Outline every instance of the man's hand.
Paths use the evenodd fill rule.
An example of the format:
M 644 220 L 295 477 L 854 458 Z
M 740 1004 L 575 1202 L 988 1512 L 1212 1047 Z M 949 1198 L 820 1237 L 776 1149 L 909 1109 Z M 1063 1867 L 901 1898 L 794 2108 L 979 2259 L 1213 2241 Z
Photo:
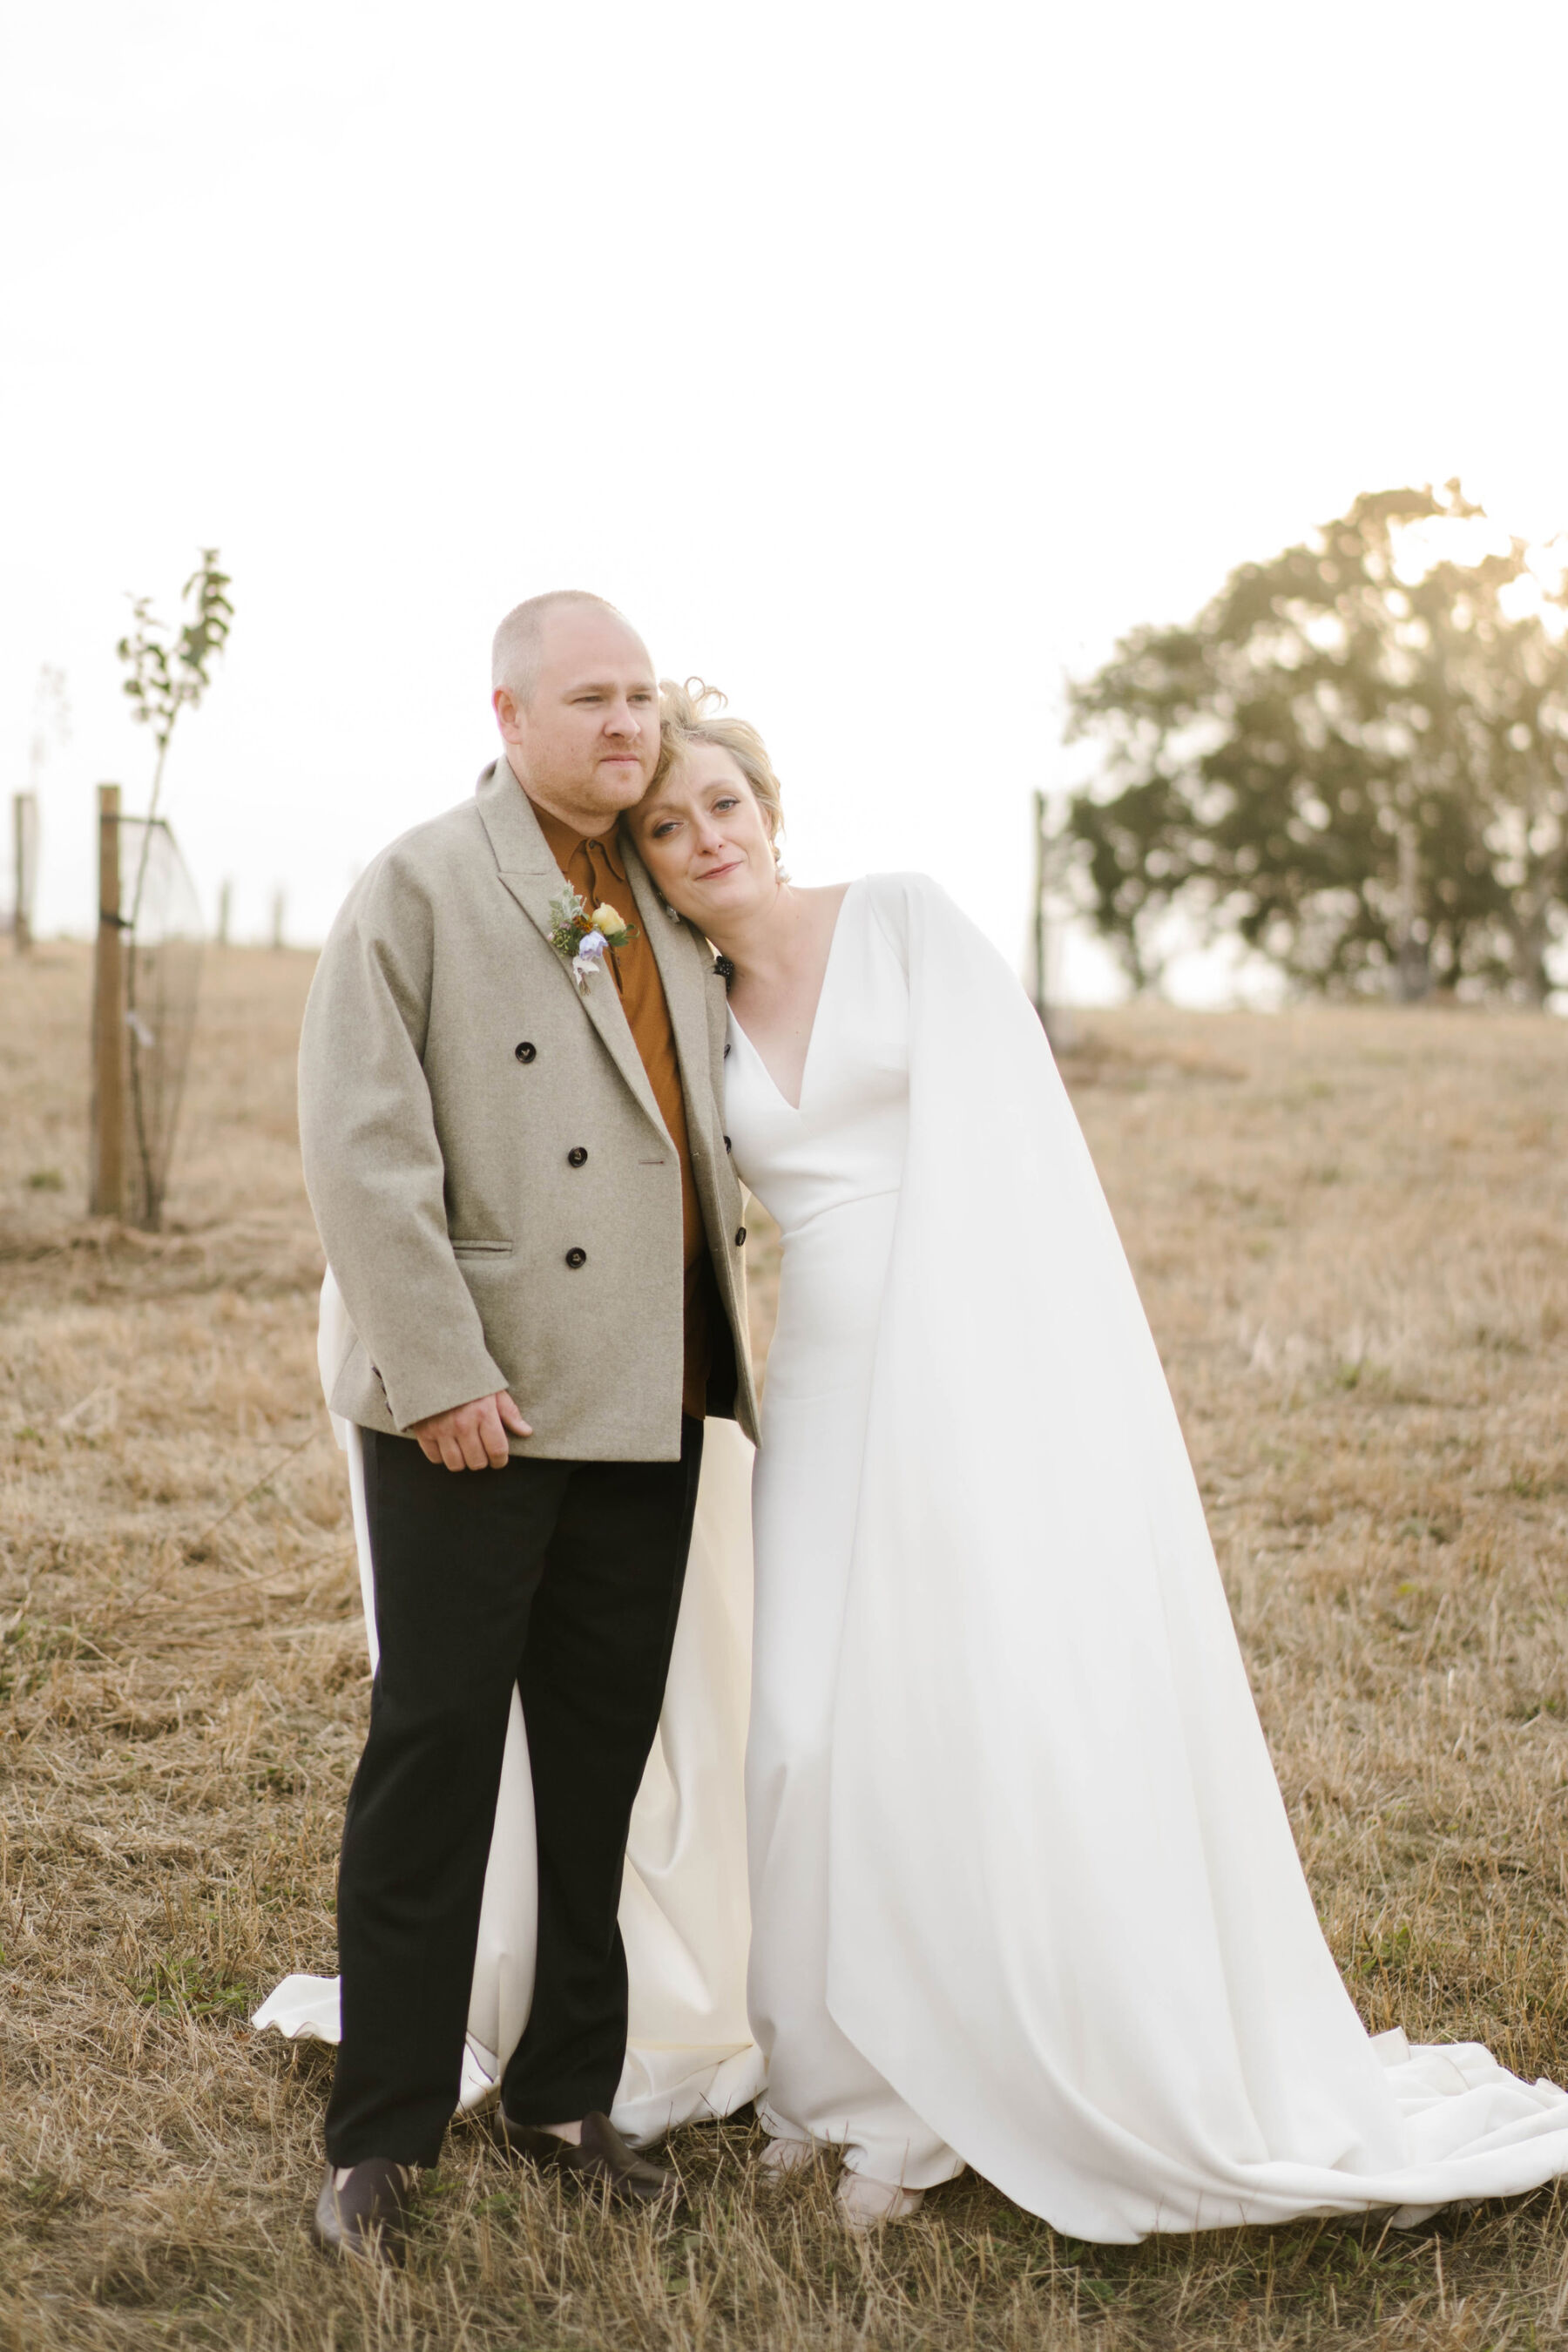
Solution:
M 412 1432 L 430 1463 L 443 1463 L 451 1471 L 504 1466 L 509 1459 L 507 1430 L 525 1438 L 532 1433 L 510 1393 L 503 1391 L 430 1416 L 412 1425 Z

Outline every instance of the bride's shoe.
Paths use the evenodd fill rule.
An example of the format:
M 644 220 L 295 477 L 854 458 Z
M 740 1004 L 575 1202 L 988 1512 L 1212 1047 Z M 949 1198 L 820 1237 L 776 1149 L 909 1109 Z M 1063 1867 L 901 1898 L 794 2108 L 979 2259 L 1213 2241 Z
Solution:
M 891 2222 L 908 2220 L 918 2212 L 923 2201 L 923 2190 L 905 2189 L 847 2169 L 839 2179 L 836 2197 L 845 2225 L 858 2231 L 872 2231 Z
M 819 2152 L 813 2140 L 780 2136 L 769 2139 L 756 2160 L 762 2185 L 775 2187 L 790 2176 L 814 2166 Z

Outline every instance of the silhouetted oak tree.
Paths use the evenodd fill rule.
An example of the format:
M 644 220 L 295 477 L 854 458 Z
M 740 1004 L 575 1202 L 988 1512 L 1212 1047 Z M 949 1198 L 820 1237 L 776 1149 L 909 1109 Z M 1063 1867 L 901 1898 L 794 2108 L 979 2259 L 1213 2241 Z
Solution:
M 1454 480 L 1443 492 L 1408 488 L 1364 496 L 1308 543 L 1239 570 L 1189 627 L 1138 629 L 1096 675 L 1072 690 L 1070 735 L 1099 740 L 1108 758 L 1098 787 L 1073 799 L 1067 820 L 1098 922 L 1140 987 L 1156 977 L 1159 918 L 1179 903 L 1210 933 L 1234 929 L 1305 986 L 1342 991 L 1392 986 L 1407 998 L 1464 982 L 1540 1003 L 1549 991 L 1548 950 L 1568 924 L 1568 590 L 1532 569 L 1525 542 L 1460 562 L 1461 542 L 1481 516 Z

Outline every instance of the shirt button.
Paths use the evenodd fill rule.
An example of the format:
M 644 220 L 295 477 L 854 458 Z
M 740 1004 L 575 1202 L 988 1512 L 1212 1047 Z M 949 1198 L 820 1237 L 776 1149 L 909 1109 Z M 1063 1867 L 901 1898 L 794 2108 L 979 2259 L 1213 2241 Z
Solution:
M 747 1237 L 746 1227 L 742 1226 L 737 1229 L 735 1235 L 735 1245 L 739 1247 L 743 1245 Z
M 574 1147 L 567 1154 L 567 1164 L 574 1168 L 579 1168 L 584 1164 L 588 1156 L 586 1149 L 583 1147 Z
M 574 1246 L 567 1251 L 564 1262 L 569 1268 L 575 1270 L 583 1266 L 586 1261 L 586 1252 L 583 1248 Z
M 515 1058 L 521 1064 L 531 1064 L 536 1057 L 537 1048 L 533 1043 L 527 1041 L 518 1043 L 514 1049 Z

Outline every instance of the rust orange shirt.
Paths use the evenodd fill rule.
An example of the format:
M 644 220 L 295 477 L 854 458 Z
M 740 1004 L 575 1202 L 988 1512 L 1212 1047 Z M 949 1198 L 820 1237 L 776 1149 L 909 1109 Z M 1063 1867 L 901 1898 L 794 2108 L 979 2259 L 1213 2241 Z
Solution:
M 606 955 L 629 1026 L 664 1122 L 676 1148 L 680 1167 L 685 1276 L 684 1412 L 700 1419 L 704 1415 L 711 1355 L 714 1286 L 701 1211 L 691 1167 L 687 1121 L 676 1047 L 662 982 L 653 951 L 642 929 L 626 867 L 615 837 L 588 836 L 530 801 L 548 845 L 561 870 L 590 910 L 606 900 L 637 933 L 628 945 Z

